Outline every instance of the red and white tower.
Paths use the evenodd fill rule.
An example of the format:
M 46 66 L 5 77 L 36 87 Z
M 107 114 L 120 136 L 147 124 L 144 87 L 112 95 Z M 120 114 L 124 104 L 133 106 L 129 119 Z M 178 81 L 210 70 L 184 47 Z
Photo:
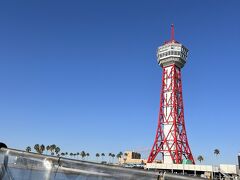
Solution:
M 155 140 L 152 149 L 148 158 L 148 163 L 152 163 L 160 152 L 162 156 L 164 164 L 181 164 L 185 162 L 195 164 L 188 142 L 187 137 L 184 119 L 184 110 L 182 92 L 182 87 L 181 70 L 186 62 L 187 57 L 188 53 L 188 49 L 174 39 L 174 27 L 175 26 L 171 25 L 171 39 L 159 47 L 157 52 L 157 56 L 158 64 L 163 68 L 162 77 L 162 83 L 160 99 L 160 108 L 158 120 L 158 125 Z

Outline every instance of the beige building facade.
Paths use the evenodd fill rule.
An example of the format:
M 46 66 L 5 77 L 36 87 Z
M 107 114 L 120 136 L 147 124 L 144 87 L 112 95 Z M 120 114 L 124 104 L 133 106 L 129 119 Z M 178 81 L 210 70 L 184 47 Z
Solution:
M 137 152 L 131 151 L 125 151 L 122 157 L 120 158 L 119 159 L 119 163 L 122 164 L 146 164 L 147 160 L 146 159 L 142 159 L 141 156 L 141 154 Z

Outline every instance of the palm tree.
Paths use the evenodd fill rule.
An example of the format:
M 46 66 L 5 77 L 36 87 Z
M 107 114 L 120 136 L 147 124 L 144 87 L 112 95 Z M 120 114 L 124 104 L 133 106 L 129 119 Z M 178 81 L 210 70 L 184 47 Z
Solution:
M 73 153 L 70 153 L 70 157 L 74 156 L 73 155 Z
M 46 146 L 47 154 L 49 150 L 50 152 L 50 145 L 48 145 Z
M 117 155 L 116 157 L 118 158 L 118 163 L 120 163 L 120 161 L 123 155 L 123 152 L 120 151 Z
M 116 157 L 118 158 L 118 163 L 120 163 L 120 159 L 122 156 L 119 152 Z
M 203 156 L 201 155 L 200 154 L 197 158 L 200 163 L 204 160 Z
M 26 152 L 31 152 L 31 147 L 29 146 L 26 147 Z
M 76 154 L 77 156 L 77 160 L 80 154 L 78 151 Z
M 65 152 L 64 154 L 62 151 L 61 156 L 65 156 Z
M 110 162 L 110 157 L 112 157 L 112 153 L 110 153 L 108 154 L 109 158 L 109 164 Z
M 35 151 L 40 154 L 39 147 L 40 147 L 39 144 L 35 144 L 34 147 Z
M 106 155 L 103 153 L 101 153 L 102 159 L 103 162 L 103 157 Z
M 121 152 L 118 153 L 122 158 L 123 152 L 119 151 Z
M 115 156 L 115 154 L 112 154 L 112 163 L 113 163 Z
M 218 149 L 214 149 L 214 154 L 216 157 L 220 154 L 220 150 Z M 215 177 L 215 172 L 213 172 L 213 177 Z
M 86 153 L 87 160 L 89 159 L 87 158 L 91 155 L 88 153 Z
M 50 149 L 51 155 L 54 155 L 54 151 L 56 147 L 55 143 L 54 145 L 53 143 L 51 146 L 50 144 Z
M 65 152 L 66 157 L 68 154 L 68 152 Z
M 219 157 L 220 151 L 219 149 L 215 149 L 214 151 L 214 155 L 217 157 L 218 155 Z M 215 177 L 215 172 L 214 175 Z
M 80 154 L 82 158 L 83 160 L 86 155 L 85 151 L 82 151 Z
M 101 154 L 97 153 L 96 154 L 97 161 L 100 161 L 98 160 L 100 156 L 100 155 Z
M 42 144 L 40 147 L 40 154 L 44 154 L 43 153 L 45 150 L 45 146 Z
M 215 149 L 214 151 L 214 155 L 218 156 L 220 154 L 220 150 L 219 149 Z
M 60 148 L 58 147 L 55 148 L 55 152 L 58 156 L 59 151 L 60 153 Z

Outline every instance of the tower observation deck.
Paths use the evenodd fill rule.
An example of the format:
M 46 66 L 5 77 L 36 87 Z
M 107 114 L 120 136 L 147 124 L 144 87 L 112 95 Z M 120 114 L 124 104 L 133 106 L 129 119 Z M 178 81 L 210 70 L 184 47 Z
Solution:
M 188 143 L 184 119 L 184 110 L 182 92 L 181 67 L 182 69 L 186 62 L 188 53 L 188 49 L 174 39 L 174 27 L 175 26 L 171 25 L 171 39 L 159 47 L 157 53 L 157 60 L 159 65 L 163 68 L 162 77 L 162 84 L 160 98 L 160 109 L 158 119 L 158 123 L 157 130 L 154 142 L 152 149 L 148 158 L 148 162 L 150 163 L 154 161 L 158 154 L 161 154 L 162 156 L 163 163 L 168 164 L 176 164 L 189 163 L 193 164 L 195 163 Z

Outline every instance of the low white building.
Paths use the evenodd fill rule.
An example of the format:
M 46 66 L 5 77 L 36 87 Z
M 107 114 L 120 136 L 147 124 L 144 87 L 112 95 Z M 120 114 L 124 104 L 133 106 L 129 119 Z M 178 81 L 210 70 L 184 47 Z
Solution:
M 220 164 L 220 166 L 206 165 L 202 165 L 182 164 L 170 164 L 152 163 L 148 163 L 145 165 L 145 169 L 152 170 L 157 170 L 175 173 L 185 174 L 189 174 L 208 177 L 218 176 L 229 177 L 235 177 L 240 176 L 240 173 L 239 166 L 235 165 L 224 164 Z

